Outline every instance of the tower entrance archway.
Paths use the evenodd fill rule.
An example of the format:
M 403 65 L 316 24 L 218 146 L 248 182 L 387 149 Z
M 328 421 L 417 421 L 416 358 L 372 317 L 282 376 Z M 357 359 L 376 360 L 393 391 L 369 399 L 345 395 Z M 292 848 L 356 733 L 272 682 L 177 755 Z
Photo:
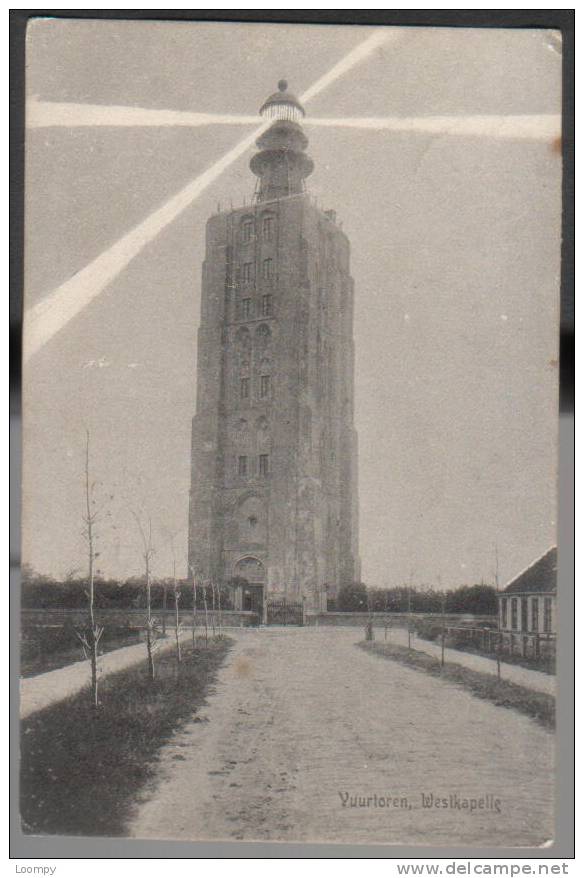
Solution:
M 239 560 L 234 567 L 234 576 L 240 583 L 239 587 L 240 593 L 238 602 L 242 610 L 255 613 L 260 625 L 264 620 L 264 603 L 266 579 L 266 572 L 265 565 L 258 559 L 252 556 L 248 556 Z

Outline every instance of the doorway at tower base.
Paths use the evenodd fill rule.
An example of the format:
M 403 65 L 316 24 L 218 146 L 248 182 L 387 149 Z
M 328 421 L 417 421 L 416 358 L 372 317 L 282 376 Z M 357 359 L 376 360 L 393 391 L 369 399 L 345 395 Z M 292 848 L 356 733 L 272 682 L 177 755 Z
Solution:
M 310 617 L 320 616 L 327 613 L 326 593 L 316 594 L 311 591 L 307 594 L 299 594 L 296 590 L 267 587 L 263 583 L 253 582 L 239 578 L 231 582 L 232 594 L 232 605 L 234 609 L 254 614 L 256 618 L 255 624 L 282 625 L 305 625 Z
M 232 586 L 233 590 L 232 602 L 235 610 L 253 613 L 256 617 L 256 624 L 263 624 L 265 620 L 265 592 L 263 583 L 256 583 L 243 581 L 239 580 L 236 584 Z

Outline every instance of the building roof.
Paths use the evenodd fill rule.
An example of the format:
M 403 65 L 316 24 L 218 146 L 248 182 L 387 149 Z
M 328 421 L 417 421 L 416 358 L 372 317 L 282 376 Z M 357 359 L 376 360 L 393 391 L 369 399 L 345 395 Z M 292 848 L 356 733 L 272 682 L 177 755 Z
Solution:
M 505 593 L 555 593 L 557 588 L 557 547 L 554 546 L 507 584 L 503 591 Z

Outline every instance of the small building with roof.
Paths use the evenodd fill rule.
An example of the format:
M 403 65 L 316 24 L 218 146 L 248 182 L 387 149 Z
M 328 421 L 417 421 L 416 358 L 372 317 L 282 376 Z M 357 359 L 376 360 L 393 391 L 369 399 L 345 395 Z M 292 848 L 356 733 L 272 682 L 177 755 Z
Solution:
M 538 653 L 541 640 L 549 641 L 556 637 L 557 565 L 557 547 L 554 546 L 508 583 L 498 596 L 499 627 L 502 634 L 512 645 L 517 634 L 524 654 L 530 644 Z

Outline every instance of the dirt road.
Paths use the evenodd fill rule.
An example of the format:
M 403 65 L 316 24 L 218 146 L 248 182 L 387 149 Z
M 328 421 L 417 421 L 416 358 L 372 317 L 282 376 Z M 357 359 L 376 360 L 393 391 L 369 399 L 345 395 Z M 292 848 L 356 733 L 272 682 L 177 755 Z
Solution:
M 135 837 L 201 839 L 524 845 L 543 844 L 552 837 L 552 794 L 553 736 L 526 717 L 477 699 L 450 684 L 364 652 L 353 645 L 362 632 L 334 629 L 266 629 L 240 632 L 226 665 L 220 671 L 215 692 L 196 718 L 163 749 L 155 782 L 138 807 L 129 833 Z

